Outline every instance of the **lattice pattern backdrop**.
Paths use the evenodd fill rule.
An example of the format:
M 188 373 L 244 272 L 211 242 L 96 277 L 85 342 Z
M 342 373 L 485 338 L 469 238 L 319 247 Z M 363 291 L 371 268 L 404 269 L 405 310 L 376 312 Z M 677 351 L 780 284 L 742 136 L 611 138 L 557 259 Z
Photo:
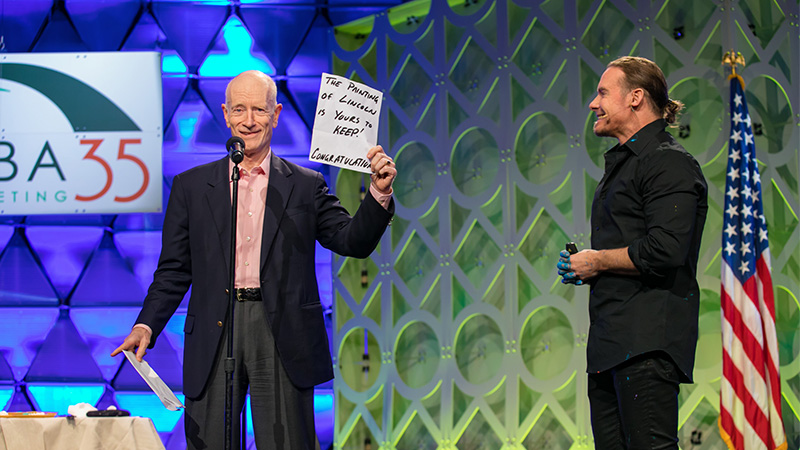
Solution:
M 397 161 L 397 217 L 378 251 L 367 261 L 340 259 L 334 261 L 336 377 L 336 448 L 392 448 L 489 449 L 512 448 L 559 449 L 592 447 L 584 374 L 588 291 L 560 285 L 554 265 L 566 240 L 589 245 L 589 212 L 593 192 L 603 172 L 603 152 L 616 142 L 592 135 L 593 116 L 587 108 L 607 61 L 629 54 L 653 58 L 665 70 L 673 96 L 688 106 L 675 135 L 700 162 L 710 185 L 710 210 L 698 267 L 702 296 L 695 384 L 681 387 L 680 432 L 682 448 L 724 448 L 716 428 L 721 361 L 719 292 L 721 227 L 728 138 L 727 69 L 721 65 L 723 53 L 734 47 L 749 63 L 742 71 L 756 136 L 773 259 L 784 412 L 789 448 L 799 448 L 800 344 L 800 277 L 798 165 L 799 126 L 798 5 L 796 1 L 605 0 L 533 1 L 435 0 L 411 3 L 335 28 L 334 71 L 385 91 L 381 140 Z M 337 189 L 354 208 L 364 178 L 342 170 L 337 177 Z
M 278 101 L 285 105 L 273 142 L 275 153 L 327 173 L 325 167 L 307 164 L 311 130 L 321 72 L 330 71 L 329 28 L 380 11 L 403 1 L 341 0 L 225 1 L 145 0 L 0 0 L 0 60 L 6 52 L 162 51 L 164 139 L 164 205 L 169 194 L 172 177 L 183 170 L 222 157 L 228 136 L 220 107 L 228 79 L 245 69 L 259 69 L 274 75 L 279 85 Z M 107 356 L 128 333 L 149 285 L 160 251 L 162 214 L 133 214 L 106 216 L 9 216 L 0 214 L 0 408 L 6 410 L 45 410 L 66 414 L 68 405 L 83 401 L 104 409 L 111 404 L 152 419 L 168 449 L 185 449 L 182 414 L 168 412 L 124 360 Z M 156 348 L 148 352 L 147 360 L 180 395 L 185 304 L 173 318 Z M 332 442 L 333 393 L 331 384 L 319 387 L 316 404 L 318 433 L 324 449 Z M 323 302 L 331 305 L 330 253 L 320 251 L 317 263 Z M 14 198 L 0 183 L 0 207 Z M 7 165 L 0 161 L 0 177 L 8 176 Z M 6 132 L 0 117 L 0 142 Z M 4 89 L 0 89 L 0 102 L 4 101 Z

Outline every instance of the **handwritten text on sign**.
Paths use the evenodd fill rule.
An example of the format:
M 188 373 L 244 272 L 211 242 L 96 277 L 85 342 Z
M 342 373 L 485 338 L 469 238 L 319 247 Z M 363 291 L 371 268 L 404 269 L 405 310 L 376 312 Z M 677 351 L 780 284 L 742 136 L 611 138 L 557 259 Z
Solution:
M 382 92 L 339 76 L 323 73 L 311 142 L 309 160 L 366 173 L 371 173 L 370 163 L 366 156 L 368 150 L 377 144 L 378 125 L 382 101 Z

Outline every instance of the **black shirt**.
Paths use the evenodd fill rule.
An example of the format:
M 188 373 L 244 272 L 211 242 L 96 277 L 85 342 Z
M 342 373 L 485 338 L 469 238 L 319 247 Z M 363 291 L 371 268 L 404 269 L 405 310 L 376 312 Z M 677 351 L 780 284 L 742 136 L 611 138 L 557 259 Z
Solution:
M 707 185 L 699 164 L 665 129 L 666 122 L 659 119 L 645 126 L 626 142 L 611 149 L 605 154 L 605 173 L 596 190 L 592 207 L 592 248 L 596 250 L 628 248 L 628 254 L 641 275 L 631 276 L 605 272 L 590 280 L 591 290 L 589 307 L 590 327 L 587 355 L 588 373 L 605 371 L 639 354 L 655 351 L 667 352 L 683 374 L 682 381 L 691 382 L 698 331 L 699 289 L 696 279 L 697 264 L 701 238 L 707 211 Z

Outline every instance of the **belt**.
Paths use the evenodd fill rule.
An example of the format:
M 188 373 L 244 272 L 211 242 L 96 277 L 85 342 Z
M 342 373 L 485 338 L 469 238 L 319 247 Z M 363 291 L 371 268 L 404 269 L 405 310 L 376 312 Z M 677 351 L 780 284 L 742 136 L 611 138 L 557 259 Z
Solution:
M 235 295 L 236 299 L 240 302 L 247 301 L 262 301 L 260 288 L 235 288 Z

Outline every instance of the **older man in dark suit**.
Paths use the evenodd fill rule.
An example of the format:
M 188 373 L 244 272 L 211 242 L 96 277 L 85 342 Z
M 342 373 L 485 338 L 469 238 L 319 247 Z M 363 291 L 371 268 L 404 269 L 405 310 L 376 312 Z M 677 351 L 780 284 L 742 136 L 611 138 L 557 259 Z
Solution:
M 234 429 L 239 429 L 239 416 L 249 386 L 256 443 L 262 449 L 312 449 L 316 440 L 313 413 L 313 386 L 333 378 L 332 363 L 315 274 L 315 241 L 341 255 L 365 258 L 375 249 L 393 214 L 392 183 L 397 173 L 393 162 L 378 145 L 367 152 L 372 171 L 370 188 L 355 216 L 350 216 L 330 192 L 321 174 L 285 161 L 271 152 L 270 142 L 283 106 L 276 101 L 277 89 L 272 79 L 258 71 L 245 71 L 228 84 L 223 111 L 228 128 L 246 143 L 239 184 L 235 284 L 237 301 L 234 317 Z M 189 449 L 221 449 L 224 445 L 224 410 L 227 307 L 228 262 L 230 251 L 231 162 L 228 157 L 183 172 L 175 177 L 163 225 L 162 251 L 154 278 L 132 332 L 112 354 L 135 349 L 138 360 L 152 346 L 191 285 L 193 289 L 185 322 L 184 391 L 186 398 L 185 430 Z

